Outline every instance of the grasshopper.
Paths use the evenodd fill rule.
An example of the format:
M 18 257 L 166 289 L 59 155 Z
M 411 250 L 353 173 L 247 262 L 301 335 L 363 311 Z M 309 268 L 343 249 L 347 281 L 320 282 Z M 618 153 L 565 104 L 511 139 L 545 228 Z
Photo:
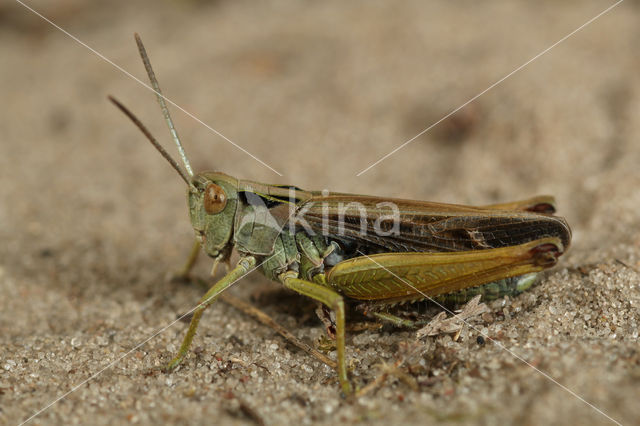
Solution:
M 187 184 L 187 198 L 190 220 L 195 232 L 196 242 L 184 273 L 188 273 L 201 247 L 214 261 L 213 272 L 219 263 L 229 263 L 233 248 L 240 255 L 236 265 L 207 291 L 194 311 L 188 331 L 178 352 L 168 366 L 169 371 L 179 365 L 188 352 L 203 312 L 225 290 L 249 272 L 259 267 L 265 276 L 298 293 L 314 299 L 334 311 L 338 377 L 342 392 L 347 395 L 352 392 L 345 360 L 345 299 L 373 306 L 382 306 L 434 298 L 462 302 L 480 293 L 491 298 L 508 294 L 515 295 L 531 286 L 539 272 L 554 265 L 570 244 L 571 232 L 565 219 L 553 215 L 555 210 L 553 197 L 543 196 L 515 202 L 477 207 L 339 193 L 308 191 L 289 185 L 273 185 L 239 179 L 220 172 L 203 172 L 194 174 L 178 136 L 141 40 L 136 33 L 139 51 L 166 122 L 181 156 L 184 169 L 170 156 L 136 117 L 112 96 L 111 101 L 132 120 Z

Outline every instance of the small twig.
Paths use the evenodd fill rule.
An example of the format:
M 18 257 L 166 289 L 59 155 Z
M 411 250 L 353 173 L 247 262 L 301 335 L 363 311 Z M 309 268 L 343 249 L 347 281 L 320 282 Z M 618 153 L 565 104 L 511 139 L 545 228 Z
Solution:
M 275 322 L 272 318 L 262 311 L 246 302 L 227 293 L 220 294 L 221 300 L 244 313 L 255 319 L 259 322 L 271 328 L 300 349 L 332 368 L 337 368 L 336 362 L 299 339 L 281 325 Z
M 242 413 L 250 419 L 254 421 L 258 426 L 263 426 L 266 424 L 262 416 L 252 407 L 245 401 L 237 396 L 235 396 L 239 403 L 239 408 Z
M 356 394 L 356 398 L 359 398 L 375 390 L 381 386 L 392 373 L 392 372 L 400 367 L 404 361 L 404 359 L 398 359 L 394 364 L 390 365 L 384 363 L 381 365 L 382 369 L 382 373 L 377 377 L 370 383 L 364 387 L 359 390 Z
M 402 368 L 406 363 L 420 354 L 424 348 L 423 344 L 416 342 L 401 344 L 398 351 L 398 357 L 393 364 L 383 363 L 378 365 L 383 372 L 370 383 L 357 392 L 356 397 L 358 398 L 371 392 L 382 386 L 387 379 L 392 376 L 402 381 L 409 386 L 412 390 L 417 391 L 419 387 L 417 381 Z
M 459 313 L 449 318 L 444 311 L 435 316 L 432 321 L 418 331 L 417 334 L 418 339 L 428 336 L 436 336 L 442 334 L 446 334 L 455 333 L 462 329 L 467 319 L 481 314 L 487 311 L 487 306 L 483 303 L 479 303 L 481 296 L 480 294 L 469 301 Z
M 625 267 L 637 273 L 640 273 L 637 268 L 634 267 L 621 260 L 616 258 L 615 261 Z
M 229 360 L 230 361 L 235 364 L 238 364 L 245 368 L 247 367 L 247 363 L 240 359 L 236 357 L 230 357 Z

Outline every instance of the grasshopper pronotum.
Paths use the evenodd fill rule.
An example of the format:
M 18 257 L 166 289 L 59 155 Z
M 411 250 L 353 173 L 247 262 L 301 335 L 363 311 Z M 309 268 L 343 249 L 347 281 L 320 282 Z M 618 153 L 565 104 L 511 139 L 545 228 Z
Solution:
M 552 215 L 555 211 L 553 197 L 543 196 L 516 202 L 478 207 L 304 190 L 288 185 L 272 185 L 238 179 L 220 172 L 193 173 L 174 126 L 140 38 L 136 34 L 136 41 L 150 80 L 183 162 L 184 169 L 173 160 L 134 115 L 115 99 L 110 100 L 131 119 L 186 182 L 189 213 L 197 243 L 214 261 L 214 266 L 221 262 L 228 262 L 233 248 L 240 254 L 237 264 L 202 297 L 177 355 L 169 364 L 169 369 L 176 367 L 187 353 L 204 310 L 228 287 L 258 265 L 267 277 L 334 310 L 338 376 L 343 394 L 351 393 L 345 358 L 345 299 L 380 305 L 431 298 L 452 297 L 459 301 L 481 294 L 494 297 L 521 292 L 531 286 L 537 273 L 554 265 L 570 244 L 571 232 L 565 219 Z

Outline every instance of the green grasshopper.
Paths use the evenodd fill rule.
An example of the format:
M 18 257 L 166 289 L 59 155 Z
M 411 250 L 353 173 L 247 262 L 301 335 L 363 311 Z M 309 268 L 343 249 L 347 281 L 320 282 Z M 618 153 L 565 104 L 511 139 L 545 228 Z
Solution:
M 185 270 L 185 275 L 194 263 L 200 246 L 214 261 L 214 269 L 220 262 L 228 264 L 233 248 L 239 253 L 239 259 L 233 268 L 207 291 L 194 311 L 189 328 L 177 355 L 168 365 L 169 371 L 179 365 L 187 353 L 204 310 L 225 290 L 249 272 L 259 267 L 265 276 L 298 293 L 318 301 L 335 312 L 335 334 L 337 357 L 337 375 L 344 395 L 351 394 L 345 358 L 345 299 L 382 306 L 434 298 L 464 301 L 477 294 L 493 297 L 517 294 L 531 286 L 537 273 L 554 265 L 570 244 L 571 232 L 565 219 L 552 215 L 555 211 L 553 198 L 545 196 L 510 203 L 476 207 L 348 194 L 307 191 L 288 185 L 272 185 L 238 179 L 220 172 L 193 173 L 170 116 L 142 42 L 136 33 L 136 42 L 165 119 L 182 158 L 184 169 L 177 164 L 133 114 L 114 98 L 109 99 L 131 119 L 186 182 L 189 214 L 196 237 L 196 245 Z

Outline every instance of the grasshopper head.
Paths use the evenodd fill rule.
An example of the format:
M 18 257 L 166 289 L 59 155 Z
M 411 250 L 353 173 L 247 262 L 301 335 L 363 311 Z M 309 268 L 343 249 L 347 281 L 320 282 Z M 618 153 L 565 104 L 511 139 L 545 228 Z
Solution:
M 140 37 L 136 34 L 135 39 L 152 87 L 181 158 L 184 169 L 173 159 L 134 114 L 113 97 L 109 96 L 110 100 L 139 128 L 149 141 L 176 171 L 188 186 L 188 201 L 190 218 L 197 237 L 200 241 L 202 247 L 209 256 L 216 257 L 221 255 L 228 256 L 231 248 L 230 243 L 238 199 L 237 180 L 223 173 L 207 172 L 194 175 L 192 169 L 172 120 L 170 114 Z
M 206 172 L 195 175 L 191 181 L 192 185 L 188 191 L 188 201 L 190 220 L 203 249 L 209 256 L 216 257 L 230 244 L 238 199 L 237 182 L 234 178 L 222 173 Z

